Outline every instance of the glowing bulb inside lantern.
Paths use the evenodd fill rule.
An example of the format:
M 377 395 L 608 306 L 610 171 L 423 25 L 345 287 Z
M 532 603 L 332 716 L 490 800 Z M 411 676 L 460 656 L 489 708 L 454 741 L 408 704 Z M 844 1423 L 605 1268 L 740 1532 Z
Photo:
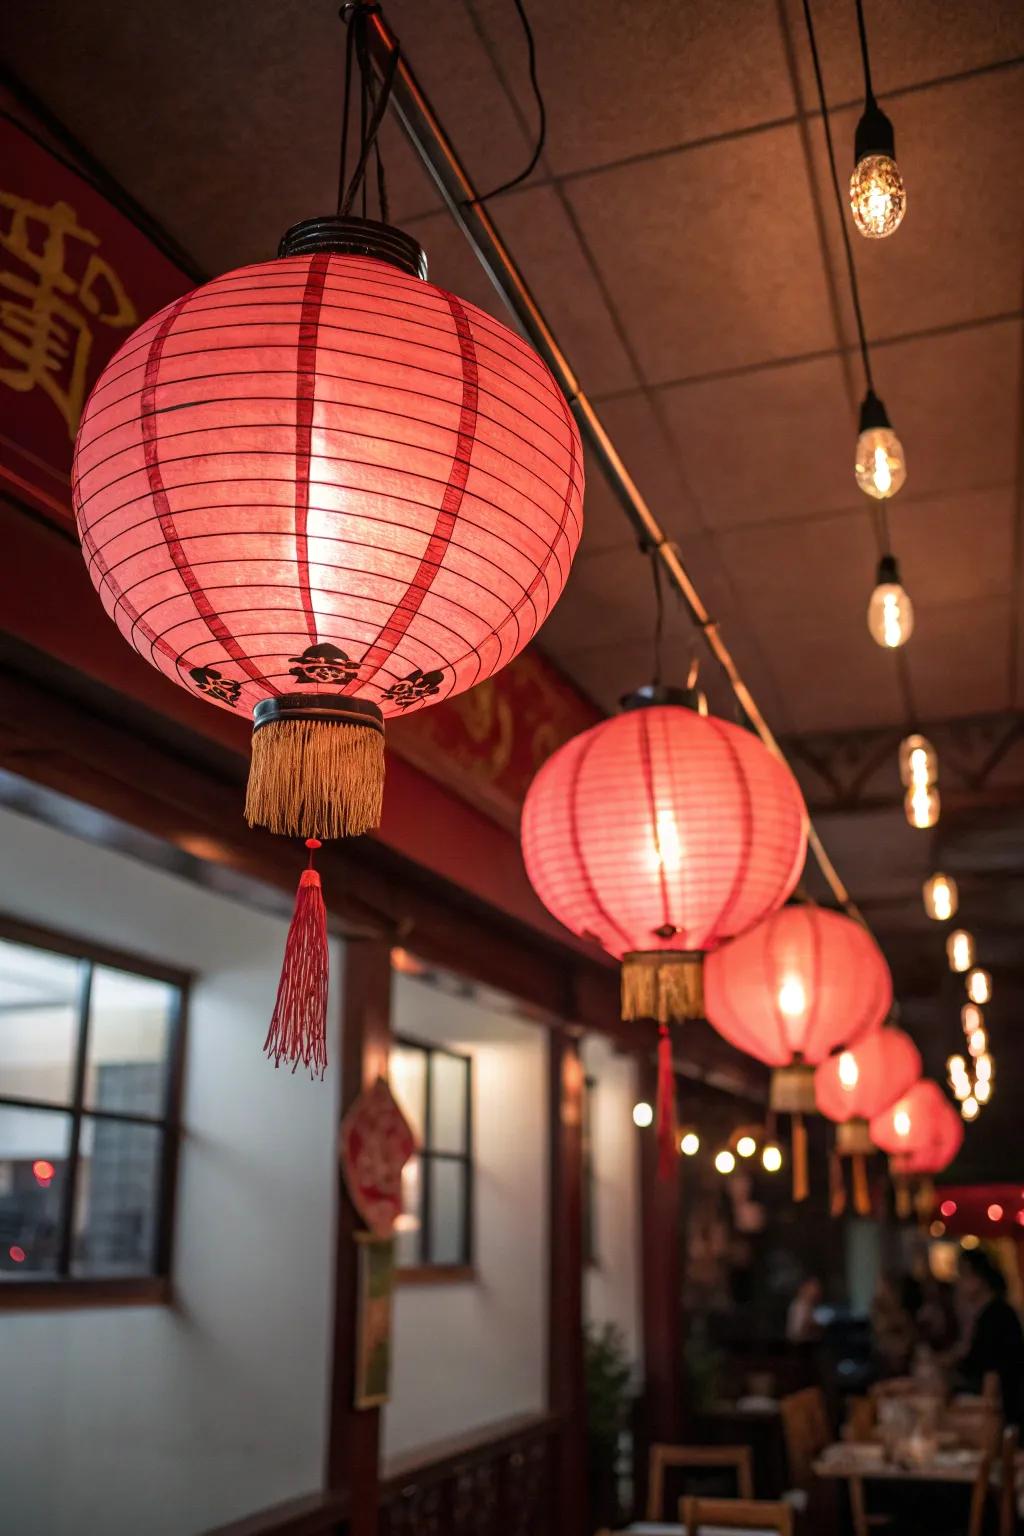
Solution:
M 859 159 L 851 176 L 849 195 L 852 216 L 858 231 L 866 238 L 878 239 L 890 236 L 899 226 L 906 212 L 907 198 L 905 186 L 895 158 L 883 153 L 869 153 Z
M 673 874 L 678 873 L 682 866 L 682 845 L 677 824 L 671 809 L 665 808 L 657 811 L 655 829 L 655 844 L 652 867 Z
M 716 1169 L 720 1174 L 727 1175 L 733 1172 L 735 1168 L 735 1158 L 732 1152 L 728 1150 L 722 1150 L 716 1154 L 714 1165 Z
M 914 616 L 913 606 L 909 596 L 899 583 L 878 583 L 872 592 L 868 607 L 867 620 L 869 632 L 876 643 L 884 648 L 895 649 L 905 644 L 913 632 Z
M 910 1135 L 911 1127 L 911 1118 L 909 1112 L 904 1109 L 899 1109 L 894 1113 L 893 1120 L 893 1127 L 895 1134 L 901 1138 L 905 1138 Z
M 855 467 L 856 481 L 861 490 L 874 499 L 888 499 L 900 490 L 906 479 L 906 466 L 904 453 L 901 443 L 890 427 L 875 427 L 861 432 L 857 440 Z
M 925 882 L 923 889 L 924 906 L 927 915 L 935 921 L 945 921 L 954 916 L 958 905 L 958 894 L 956 882 L 951 877 L 937 873 Z
M 988 1103 L 991 1097 L 992 1087 L 990 1078 L 977 1081 L 974 1091 L 974 1095 L 980 1105 Z
M 690 1131 L 683 1135 L 680 1142 L 680 1149 L 683 1154 L 689 1157 L 696 1155 L 700 1147 L 700 1140 L 697 1133 Z
M 988 1003 L 992 995 L 992 986 L 990 973 L 980 968 L 974 968 L 968 974 L 966 980 L 967 993 L 972 1002 L 979 1005 Z
M 859 1079 L 859 1069 L 856 1059 L 850 1051 L 843 1051 L 839 1058 L 838 1067 L 838 1075 L 841 1086 L 846 1090 L 850 1091 L 857 1086 Z
M 973 964 L 975 951 L 973 936 L 965 930 L 956 930 L 948 936 L 946 943 L 946 951 L 951 970 L 958 973 L 967 972 Z
M 775 1173 L 781 1170 L 783 1159 L 781 1150 L 776 1144 L 768 1144 L 762 1149 L 762 1163 L 765 1170 L 770 1173 Z
M 800 1017 L 806 1010 L 807 1001 L 805 988 L 800 978 L 792 975 L 785 978 L 780 985 L 777 998 L 779 1010 L 787 1017 L 792 1018 Z
M 970 1121 L 975 1120 L 979 1112 L 979 1105 L 977 1100 L 973 1095 L 969 1095 L 961 1104 L 961 1113 L 964 1119 Z
M 639 1128 L 647 1128 L 653 1123 L 654 1113 L 652 1106 L 643 1100 L 634 1105 L 632 1113 L 633 1122 Z
M 935 825 L 938 821 L 941 807 L 939 792 L 935 785 L 921 784 L 914 784 L 907 792 L 905 799 L 905 811 L 908 822 L 915 828 L 926 829 Z
M 756 1142 L 754 1138 L 748 1135 L 744 1135 L 739 1138 L 736 1144 L 736 1150 L 740 1157 L 745 1158 L 751 1157 L 756 1152 Z
M 988 1044 L 986 1032 L 982 1027 L 973 1031 L 968 1041 L 968 1047 L 970 1055 L 975 1058 L 984 1055 L 987 1051 Z

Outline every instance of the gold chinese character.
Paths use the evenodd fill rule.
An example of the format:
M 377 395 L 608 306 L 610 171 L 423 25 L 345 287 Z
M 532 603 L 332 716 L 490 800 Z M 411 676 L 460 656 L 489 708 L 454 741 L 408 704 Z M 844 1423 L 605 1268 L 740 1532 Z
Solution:
M 111 266 L 96 253 L 100 238 L 79 225 L 74 209 L 61 200 L 49 208 L 0 191 L 0 250 L 15 263 L 0 272 L 0 379 L 16 391 L 27 392 L 39 385 L 57 406 L 73 439 L 84 402 L 93 320 L 117 329 L 135 326 L 136 310 Z

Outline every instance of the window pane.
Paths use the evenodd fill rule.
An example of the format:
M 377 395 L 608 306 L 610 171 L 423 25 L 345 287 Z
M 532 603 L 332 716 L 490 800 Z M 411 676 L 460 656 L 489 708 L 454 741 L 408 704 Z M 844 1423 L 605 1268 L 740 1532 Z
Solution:
M 161 1152 L 163 1133 L 156 1127 L 84 1117 L 82 1127 L 76 1189 L 72 1274 L 79 1276 L 141 1274 L 153 1272 Z
M 465 1059 L 438 1051 L 433 1054 L 431 1066 L 431 1121 L 430 1150 L 460 1153 L 466 1152 L 466 1116 L 468 1085 L 468 1063 Z
M 427 1056 L 424 1050 L 414 1047 L 397 1044 L 392 1047 L 389 1058 L 389 1080 L 391 1089 L 410 1125 L 418 1145 L 422 1144 L 424 1135 Z
M 430 1180 L 430 1260 L 437 1264 L 460 1264 L 468 1261 L 465 1234 L 466 1191 L 466 1166 L 461 1162 L 431 1157 L 428 1163 L 428 1176 Z
M 96 965 L 91 992 L 87 1066 L 84 1100 L 86 1107 L 158 1116 L 163 1114 L 171 1026 L 179 990 L 168 983 Z
M 26 1275 L 53 1274 L 56 1269 L 59 1255 L 63 1193 L 72 1121 L 69 1114 L 0 1105 L 0 1281 Z
M 73 1092 L 74 1063 L 78 1034 L 78 1004 L 82 963 L 76 959 L 33 947 L 0 940 L 0 1095 L 69 1103 Z
M 415 1155 L 405 1165 L 402 1172 L 402 1212 L 397 1221 L 395 1231 L 395 1258 L 397 1266 L 406 1267 L 420 1264 L 422 1255 L 421 1208 L 421 1160 Z

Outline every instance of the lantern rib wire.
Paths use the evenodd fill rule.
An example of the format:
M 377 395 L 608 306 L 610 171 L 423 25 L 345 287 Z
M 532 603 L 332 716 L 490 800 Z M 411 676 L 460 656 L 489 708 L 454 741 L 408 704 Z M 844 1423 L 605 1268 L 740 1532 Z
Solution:
M 738 702 L 766 747 L 783 762 L 785 755 L 740 672 L 714 618 L 705 605 L 674 544 L 670 540 L 636 484 L 488 213 L 442 124 L 405 57 L 396 60 L 391 99 L 407 138 L 420 156 L 456 224 L 466 238 L 519 327 L 551 369 L 580 426 L 582 432 L 642 542 L 652 548 L 725 676 Z M 838 905 L 864 926 L 868 927 L 813 826 L 809 820 L 808 841 L 820 870 Z M 398 41 L 378 9 L 370 18 L 367 44 L 377 73 L 383 77 L 397 53 Z

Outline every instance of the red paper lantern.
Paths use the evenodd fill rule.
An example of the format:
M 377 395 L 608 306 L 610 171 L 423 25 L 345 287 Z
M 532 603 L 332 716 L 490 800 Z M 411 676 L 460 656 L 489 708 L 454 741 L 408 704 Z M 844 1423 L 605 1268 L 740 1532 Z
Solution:
M 731 1044 L 776 1068 L 798 1063 L 814 1067 L 841 1045 L 849 1045 L 880 1025 L 892 1006 L 892 986 L 889 970 L 878 946 L 864 927 L 842 914 L 808 905 L 787 907 L 710 957 L 705 968 L 705 997 L 708 1019 Z
M 908 1034 L 896 1028 L 886 1027 L 872 1032 L 839 1054 L 830 1056 L 816 1068 L 814 1081 L 817 1110 L 842 1126 L 851 1122 L 868 1122 L 905 1094 L 921 1076 L 923 1068 L 920 1052 Z
M 930 1174 L 942 1171 L 958 1153 L 964 1136 L 961 1120 L 938 1084 L 930 1079 L 923 1079 L 896 1102 L 870 1121 L 870 1133 L 875 1144 L 890 1155 L 893 1172 L 899 1175 Z
M 72 488 L 89 573 L 108 612 L 132 647 L 172 681 L 221 708 L 255 717 L 254 770 L 247 807 L 249 821 L 294 834 L 328 837 L 363 831 L 379 821 L 383 718 L 416 711 L 477 684 L 510 661 L 534 635 L 562 590 L 581 531 L 583 477 L 580 434 L 547 365 L 517 334 L 475 306 L 425 282 L 426 260 L 415 240 L 370 220 L 330 219 L 299 225 L 285 237 L 279 259 L 228 272 L 179 299 L 141 325 L 103 371 L 84 409 L 76 447 Z M 269 757 L 289 737 L 287 771 Z
M 688 693 L 651 689 L 627 699 L 625 712 L 577 736 L 550 757 L 530 785 L 522 813 L 522 845 L 528 876 L 547 909 L 576 935 L 594 940 L 623 962 L 624 1017 L 689 1017 L 701 1014 L 699 956 L 756 923 L 788 898 L 799 877 L 806 853 L 807 821 L 802 795 L 790 770 L 750 732 L 684 705 Z
M 837 1123 L 835 1151 L 831 1161 L 832 1213 L 839 1216 L 845 1210 L 846 1196 L 842 1159 L 851 1161 L 854 1207 L 860 1215 L 869 1215 L 871 1208 L 866 1159 L 874 1150 L 868 1122 L 911 1088 L 923 1073 L 920 1053 L 911 1038 L 899 1029 L 889 1027 L 873 1030 L 852 1046 L 820 1063 L 813 1076 L 817 1111 Z

